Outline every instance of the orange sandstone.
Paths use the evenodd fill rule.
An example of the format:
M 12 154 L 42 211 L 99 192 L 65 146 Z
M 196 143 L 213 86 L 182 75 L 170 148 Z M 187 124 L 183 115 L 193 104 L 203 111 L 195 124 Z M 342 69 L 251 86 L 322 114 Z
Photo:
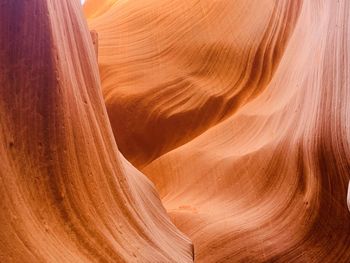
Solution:
M 92 40 L 78 0 L 38 0 L 26 1 L 13 0 L 0 2 L 0 157 L 0 195 L 1 199 L 0 224 L 0 262 L 192 262 L 192 247 L 189 239 L 176 229 L 169 219 L 151 182 L 125 160 L 119 152 L 109 123 L 100 88 L 100 78 Z
M 255 0 L 220 1 L 202 0 L 151 0 L 147 1 L 117 1 L 105 12 L 96 17 L 87 15 L 90 28 L 98 31 L 100 37 L 99 60 L 103 93 L 112 127 L 122 153 L 154 182 L 174 223 L 194 241 L 196 262 L 350 262 L 350 215 L 347 210 L 347 187 L 350 176 L 350 103 L 350 65 L 349 48 L 350 38 L 349 1 Z M 97 4 L 96 0 L 87 1 Z

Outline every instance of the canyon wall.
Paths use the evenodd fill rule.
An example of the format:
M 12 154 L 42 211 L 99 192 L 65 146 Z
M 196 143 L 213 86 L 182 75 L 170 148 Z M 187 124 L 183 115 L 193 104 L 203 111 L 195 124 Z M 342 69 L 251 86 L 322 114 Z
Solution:
M 192 262 L 192 245 L 189 239 L 176 229 L 169 219 L 151 182 L 128 162 L 119 152 L 108 119 L 102 95 L 96 55 L 79 0 L 34 0 L 28 1 L 12 0 L 0 2 L 0 178 L 0 262 Z
M 197 262 L 350 262 L 350 215 L 347 208 L 347 189 L 350 176 L 350 107 L 349 58 L 350 29 L 349 18 L 350 2 L 345 0 L 334 1 L 326 0 L 304 1 L 241 0 L 231 1 L 189 0 L 114 1 L 103 13 L 93 17 L 86 11 L 89 27 L 99 33 L 99 64 L 104 98 L 114 134 L 122 153 L 154 182 L 170 215 L 177 226 L 193 240 Z M 99 1 L 89 0 L 86 4 L 93 5 Z

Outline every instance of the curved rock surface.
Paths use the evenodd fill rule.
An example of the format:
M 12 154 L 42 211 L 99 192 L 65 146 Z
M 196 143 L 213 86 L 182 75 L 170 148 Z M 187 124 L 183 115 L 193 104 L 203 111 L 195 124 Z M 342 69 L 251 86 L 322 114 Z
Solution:
M 103 93 L 112 127 L 121 152 L 156 184 L 163 201 L 175 224 L 193 240 L 197 262 L 350 262 L 350 215 L 347 209 L 347 189 L 350 176 L 350 42 L 349 1 L 255 0 L 218 1 L 204 0 L 152 0 L 147 1 L 115 1 L 96 17 L 86 12 L 90 28 L 99 33 L 99 63 Z M 89 0 L 87 6 L 97 5 L 98 0 Z
M 100 88 L 100 79 L 92 40 L 79 1 L 74 0 L 6 0 L 0 2 L 0 178 L 0 262 L 192 262 L 192 246 L 190 240 L 177 230 L 168 217 L 151 182 L 128 162 L 119 152 L 109 123 Z
M 163 154 L 189 141 L 212 126 L 226 118 L 265 89 L 278 65 L 289 38 L 294 29 L 295 23 L 300 11 L 300 1 L 280 1 L 275 5 L 273 0 L 257 1 L 185 1 L 181 0 L 171 1 L 154 1 L 118 1 L 103 15 L 91 21 L 90 27 L 97 30 L 99 34 L 100 48 L 99 62 L 104 96 L 114 132 L 118 134 L 117 142 L 124 155 L 135 165 L 142 167 Z M 86 9 L 94 4 L 98 5 L 99 1 L 87 1 Z

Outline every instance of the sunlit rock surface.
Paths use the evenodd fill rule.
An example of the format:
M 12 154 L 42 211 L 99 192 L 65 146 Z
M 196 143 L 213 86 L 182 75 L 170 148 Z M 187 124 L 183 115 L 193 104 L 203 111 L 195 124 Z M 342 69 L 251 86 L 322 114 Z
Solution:
M 350 143 L 349 30 L 350 1 L 238 0 L 234 1 L 188 0 L 114 1 L 115 4 L 99 6 L 97 0 L 89 0 L 86 5 L 85 13 L 90 27 L 99 33 L 99 63 L 103 93 L 112 127 L 121 152 L 154 182 L 168 211 L 176 225 L 193 240 L 197 262 L 350 262 L 350 215 L 347 208 L 347 189 L 350 176 Z M 100 16 L 90 10 L 93 6 Z
M 83 8 L 79 0 L 3 0 L 0 6 L 0 262 L 149 262 L 154 263 L 195 262 L 350 262 L 350 93 L 350 2 L 346 0 L 219 0 L 87 0 Z

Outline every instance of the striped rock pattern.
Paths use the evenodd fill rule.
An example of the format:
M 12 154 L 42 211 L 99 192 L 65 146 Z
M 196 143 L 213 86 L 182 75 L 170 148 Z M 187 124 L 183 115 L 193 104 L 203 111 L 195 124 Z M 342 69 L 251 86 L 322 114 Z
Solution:
M 79 0 L 0 0 L 0 199 L 0 262 L 183 262 L 193 262 L 191 241 L 177 230 L 170 220 L 151 182 L 128 162 L 118 151 L 103 101 L 97 62 L 92 40 Z
M 346 0 L 333 1 L 271 0 L 187 0 L 112 1 L 100 8 L 97 0 L 87 0 L 85 12 L 90 29 L 99 32 L 99 64 L 103 94 L 114 134 L 123 155 L 154 182 L 170 215 L 177 226 L 193 240 L 197 262 L 350 262 L 350 215 L 347 208 L 347 190 L 350 177 L 350 38 L 350 2 Z

